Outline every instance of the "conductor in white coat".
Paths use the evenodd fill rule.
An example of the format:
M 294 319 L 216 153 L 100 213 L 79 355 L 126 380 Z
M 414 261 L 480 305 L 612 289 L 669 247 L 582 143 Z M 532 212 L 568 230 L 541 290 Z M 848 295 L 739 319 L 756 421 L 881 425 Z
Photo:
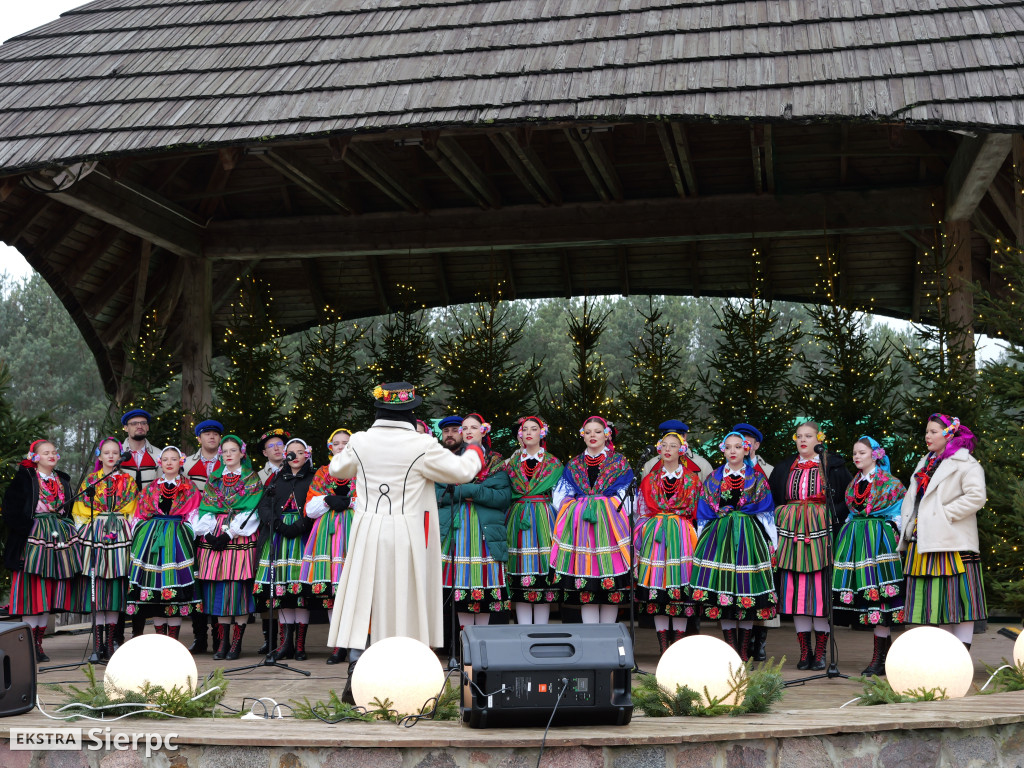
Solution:
M 330 474 L 340 479 L 354 478 L 355 503 L 345 566 L 337 587 L 327 646 L 349 648 L 349 678 L 370 634 L 370 643 L 392 636 L 412 637 L 434 648 L 443 645 L 441 550 L 434 483 L 459 484 L 469 483 L 483 467 L 482 451 L 472 445 L 461 455 L 454 455 L 431 436 L 416 431 L 413 410 L 423 402 L 411 383 L 397 382 L 375 387 L 376 420 L 368 430 L 354 434 L 345 449 L 331 459 Z M 342 698 L 352 698 L 349 683 Z

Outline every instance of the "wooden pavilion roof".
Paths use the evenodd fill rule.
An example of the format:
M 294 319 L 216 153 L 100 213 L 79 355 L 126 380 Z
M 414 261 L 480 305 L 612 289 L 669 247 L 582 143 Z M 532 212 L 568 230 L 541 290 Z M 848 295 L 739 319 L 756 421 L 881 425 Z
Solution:
M 328 302 L 350 317 L 386 312 L 409 294 L 432 306 L 469 301 L 500 283 L 510 298 L 630 292 L 742 296 L 756 283 L 772 296 L 803 301 L 823 300 L 819 260 L 828 247 L 842 266 L 841 293 L 869 308 L 898 317 L 926 317 L 928 275 L 919 258 L 942 218 L 971 218 L 975 278 L 988 279 L 989 238 L 1022 236 L 1019 175 L 1013 171 L 1024 123 L 1024 2 L 1004 0 L 149 0 L 97 0 L 0 46 L 0 240 L 17 247 L 52 285 L 85 335 L 112 391 L 124 370 L 124 346 L 149 311 L 173 328 L 194 309 L 183 276 L 186 264 L 210 264 L 214 339 L 220 338 L 238 276 L 254 274 L 272 287 L 277 326 L 289 332 L 318 323 Z

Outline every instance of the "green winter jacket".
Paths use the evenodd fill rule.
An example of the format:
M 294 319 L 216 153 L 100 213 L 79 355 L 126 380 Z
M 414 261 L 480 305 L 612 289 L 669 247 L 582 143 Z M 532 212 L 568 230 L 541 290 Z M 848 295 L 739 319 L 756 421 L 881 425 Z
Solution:
M 487 453 L 488 473 L 484 480 L 458 485 L 435 484 L 435 490 L 437 498 L 439 529 L 443 552 L 449 552 L 456 527 L 460 525 L 462 516 L 457 512 L 463 503 L 470 503 L 479 521 L 490 556 L 498 562 L 507 562 L 508 555 L 507 532 L 505 518 L 512 499 L 511 480 L 502 467 L 503 459 L 499 453 Z

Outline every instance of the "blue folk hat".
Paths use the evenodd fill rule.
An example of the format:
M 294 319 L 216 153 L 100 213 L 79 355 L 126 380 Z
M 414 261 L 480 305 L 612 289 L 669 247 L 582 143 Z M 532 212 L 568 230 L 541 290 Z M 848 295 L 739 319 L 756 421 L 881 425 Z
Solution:
M 195 436 L 198 437 L 204 432 L 211 431 L 223 435 L 224 433 L 224 426 L 218 421 L 210 419 L 198 423 L 195 427 Z
M 445 427 L 456 426 L 461 426 L 463 421 L 463 417 L 456 415 L 450 415 L 441 419 L 438 425 L 438 429 L 444 429 Z
M 755 426 L 745 423 L 738 423 L 732 427 L 732 431 L 740 433 L 745 436 L 753 438 L 759 442 L 763 442 L 764 438 L 762 433 Z
M 138 408 L 127 411 L 123 414 L 120 421 L 123 426 L 126 425 L 129 420 L 140 416 L 145 418 L 147 422 L 151 422 L 152 418 L 151 414 L 143 409 Z
M 673 419 L 664 422 L 659 425 L 658 430 L 663 433 L 668 432 L 686 433 L 690 430 L 687 424 L 677 419 Z

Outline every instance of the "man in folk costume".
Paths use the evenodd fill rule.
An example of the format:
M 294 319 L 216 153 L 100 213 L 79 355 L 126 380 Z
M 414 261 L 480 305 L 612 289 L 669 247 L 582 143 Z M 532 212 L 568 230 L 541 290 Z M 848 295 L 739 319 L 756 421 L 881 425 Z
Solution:
M 199 449 L 187 458 L 184 465 L 184 473 L 196 486 L 201 496 L 210 477 L 220 466 L 220 442 L 224 432 L 224 426 L 217 420 L 206 420 L 197 424 L 194 431 L 199 443 Z M 207 631 L 209 627 L 208 615 L 200 610 L 192 612 L 191 617 L 194 639 L 189 649 L 192 654 L 207 653 L 209 649 Z
M 120 464 L 121 469 L 134 479 L 139 497 L 159 474 L 160 458 L 160 451 L 147 440 L 150 428 L 151 414 L 140 408 L 129 410 L 122 415 L 121 422 L 127 437 L 121 446 L 122 453 L 131 452 L 130 458 Z M 126 619 L 126 614 L 121 611 L 116 625 L 115 640 L 118 645 L 123 644 Z M 132 637 L 141 635 L 144 631 L 145 619 L 143 615 L 139 614 L 132 617 Z
M 456 456 L 431 436 L 417 433 L 413 410 L 423 402 L 411 383 L 397 382 L 375 387 L 376 420 L 368 430 L 354 434 L 345 449 L 330 460 L 330 475 L 340 479 L 354 478 L 355 504 L 345 567 L 338 583 L 327 646 L 349 648 L 350 664 L 343 700 L 352 703 L 351 674 L 370 634 L 370 643 L 392 636 L 409 636 L 435 648 L 443 644 L 441 549 L 434 482 L 457 484 L 469 482 L 483 468 L 484 456 L 479 446 L 467 446 L 462 456 Z
M 687 444 L 685 455 L 680 457 L 680 462 L 685 472 L 697 472 L 699 481 L 703 482 L 713 471 L 711 464 L 701 456 L 693 451 L 691 447 Z M 659 435 L 663 436 L 668 433 L 676 433 L 685 437 L 688 433 L 688 425 L 680 420 L 674 419 L 661 423 L 658 428 Z M 645 477 L 658 462 L 660 458 L 657 454 L 643 465 L 642 477 Z
M 268 431 L 261 436 L 257 444 L 258 448 L 268 460 L 263 469 L 259 471 L 258 475 L 261 482 L 266 487 L 274 475 L 281 470 L 284 465 L 285 453 L 285 441 L 291 438 L 290 432 L 277 428 Z
M 774 467 L 766 461 L 758 452 L 759 446 L 763 441 L 764 437 L 760 430 L 750 424 L 744 423 L 739 423 L 733 426 L 732 431 L 740 433 L 750 441 L 751 445 L 749 456 L 755 468 L 760 470 L 767 479 L 770 475 Z M 779 616 L 772 619 L 763 621 L 755 621 L 751 634 L 748 652 L 751 659 L 764 662 L 767 658 L 766 643 L 769 628 L 777 628 L 781 626 Z
M 440 442 L 448 450 L 457 455 L 461 455 L 463 451 L 462 417 L 458 415 L 449 415 L 440 420 L 438 426 L 441 432 Z

